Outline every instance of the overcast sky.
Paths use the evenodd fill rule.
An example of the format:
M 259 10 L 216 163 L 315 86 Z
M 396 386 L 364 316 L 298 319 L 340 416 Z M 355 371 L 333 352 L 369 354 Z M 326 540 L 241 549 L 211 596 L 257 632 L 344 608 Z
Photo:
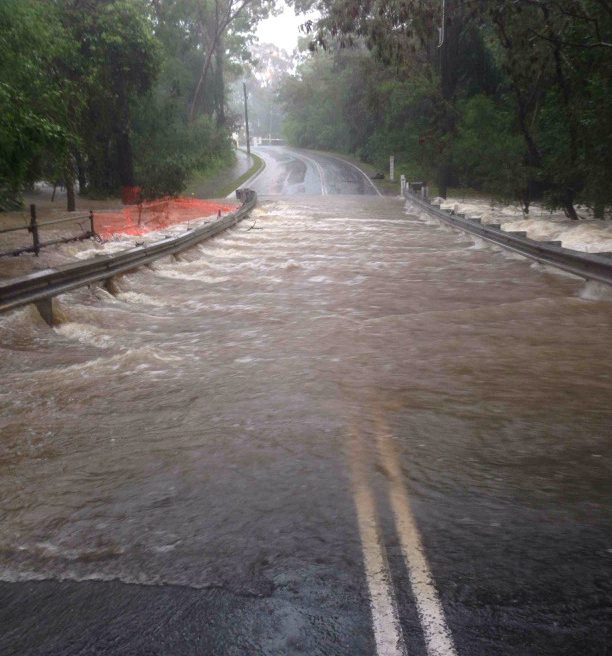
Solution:
M 298 38 L 301 34 L 298 27 L 308 19 L 305 15 L 296 16 L 292 8 L 286 7 L 281 15 L 267 19 L 259 24 L 256 33 L 261 43 L 272 43 L 286 50 L 290 53 L 297 47 Z

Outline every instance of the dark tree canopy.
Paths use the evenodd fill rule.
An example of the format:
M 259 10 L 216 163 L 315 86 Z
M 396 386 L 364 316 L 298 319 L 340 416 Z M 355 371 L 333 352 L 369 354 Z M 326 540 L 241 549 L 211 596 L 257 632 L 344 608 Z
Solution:
M 213 168 L 232 157 L 231 134 L 235 127 L 234 117 L 227 113 L 226 84 L 239 74 L 248 55 L 246 46 L 254 24 L 273 10 L 274 0 L 30 0 L 2 0 L 0 8 L 0 208 L 17 205 L 24 189 L 38 179 L 65 183 L 73 200 L 77 179 L 81 192 L 96 196 L 117 195 L 121 188 L 140 188 L 146 196 L 181 192 L 193 171 Z
M 370 0 L 361 3 L 354 0 L 296 1 L 298 9 L 318 8 L 322 18 L 309 26 L 312 50 L 318 63 L 306 63 L 285 90 L 288 136 L 301 144 L 352 149 L 380 164 L 392 153 L 413 174 L 435 180 L 443 196 L 449 185 L 469 186 L 523 201 L 527 209 L 532 199 L 543 199 L 552 207 L 562 207 L 571 218 L 577 218 L 575 204 L 591 205 L 599 216 L 611 204 L 612 144 L 612 8 L 605 0 L 445 0 Z M 324 118 L 326 97 L 330 112 L 333 106 L 342 118 L 333 135 L 315 126 Z M 314 86 L 317 78 L 326 81 L 327 72 L 338 81 L 326 94 L 299 91 L 300 85 Z M 367 120 L 355 120 L 366 104 Z M 331 140 L 321 144 L 323 133 Z

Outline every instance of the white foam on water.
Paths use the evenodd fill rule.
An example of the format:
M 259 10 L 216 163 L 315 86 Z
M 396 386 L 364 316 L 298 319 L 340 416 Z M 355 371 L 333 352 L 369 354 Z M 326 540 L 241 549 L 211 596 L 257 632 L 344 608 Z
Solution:
M 551 274 L 575 280 L 583 280 L 582 278 L 560 268 L 551 265 L 547 265 L 543 263 L 534 261 L 530 266 L 534 270 L 549 274 Z
M 226 271 L 230 272 L 235 271 L 251 270 L 256 272 L 277 270 L 290 271 L 305 268 L 309 268 L 308 264 L 304 262 L 299 262 L 291 258 L 277 262 L 266 259 L 254 259 L 239 263 L 229 263 L 225 265 L 218 263 L 204 263 L 207 267 L 215 270 Z M 309 266 L 316 266 L 318 263 L 314 263 Z
M 315 276 L 308 278 L 308 282 L 313 282 L 319 284 L 329 284 L 334 282 L 335 281 L 331 278 L 323 275 L 318 275 L 320 276 Z
M 100 549 L 89 549 L 85 548 L 81 549 L 72 549 L 46 541 L 37 543 L 29 550 L 34 552 L 37 556 L 48 557 L 56 557 L 60 556 L 65 559 L 73 561 L 102 557 L 115 556 L 124 553 L 125 549 L 117 546 L 109 547 L 104 547 Z M 28 551 L 27 547 L 18 547 L 18 551 Z
M 612 286 L 596 281 L 590 281 L 586 282 L 579 294 L 580 298 L 587 300 L 602 301 L 612 301 Z
M 155 270 L 155 274 L 165 278 L 200 282 L 210 284 L 219 284 L 231 280 L 231 276 L 215 276 L 209 275 L 203 272 L 199 274 L 195 273 L 193 274 L 185 273 L 177 269 L 160 269 Z
M 367 280 L 369 276 L 362 275 L 358 275 L 350 280 L 349 280 L 344 283 L 345 284 L 349 286 L 357 286 L 361 284 Z
M 612 222 L 588 218 L 577 221 L 570 220 L 560 211 L 551 212 L 538 205 L 532 205 L 529 215 L 525 215 L 520 207 L 515 205 L 499 205 L 486 200 L 475 199 L 461 200 L 450 198 L 442 204 L 442 209 L 452 209 L 469 217 L 480 218 L 484 224 L 499 223 L 503 231 L 525 231 L 528 237 L 537 241 L 561 241 L 563 247 L 584 252 L 594 253 L 612 251 Z M 588 215 L 588 211 L 579 207 L 579 215 Z
M 34 305 L 27 305 L 27 306 L 16 309 L 4 314 L 0 315 L 0 330 L 3 334 L 6 331 L 17 331 L 21 332 L 30 330 L 36 327 L 41 327 L 46 326 L 46 324 L 37 310 Z
M 0 581 L 12 583 L 21 583 L 35 581 L 112 582 L 117 581 L 125 584 L 144 586 L 177 585 L 194 589 L 204 589 L 218 585 L 217 579 L 209 579 L 204 571 L 199 579 L 195 578 L 193 572 L 172 571 L 171 567 L 166 571 L 160 571 L 157 565 L 149 567 L 145 572 L 124 564 L 123 560 L 130 556 L 125 551 L 113 556 L 112 547 L 106 550 L 102 548 L 97 551 L 83 552 L 81 558 L 92 563 L 85 566 L 82 560 L 76 558 L 70 559 L 60 554 L 56 556 L 48 555 L 47 560 L 52 566 L 52 571 L 41 571 L 32 567 L 0 567 Z M 174 558 L 175 547 L 180 547 L 180 541 L 170 545 L 156 545 L 149 548 L 150 554 L 160 557 Z M 97 569 L 94 561 L 98 558 L 106 562 L 112 562 L 113 566 L 107 569 Z
M 198 249 L 200 255 L 200 259 L 212 258 L 227 259 L 243 259 L 249 257 L 249 253 L 237 248 L 232 249 L 219 246 L 220 247 L 202 245 Z M 240 242 L 236 242 L 237 246 Z
M 99 328 L 92 325 L 75 322 L 66 322 L 52 328 L 59 335 L 88 345 L 92 345 L 98 348 L 111 348 L 115 342 L 115 337 Z
M 125 235 L 122 238 L 97 244 L 88 248 L 82 249 L 72 249 L 75 251 L 70 254 L 79 260 L 86 260 L 97 256 L 114 254 L 133 247 L 135 244 L 134 237 L 127 238 Z
M 440 222 L 437 218 L 426 212 L 418 206 L 412 203 L 408 200 L 404 207 L 404 213 L 410 217 L 413 218 L 426 225 L 438 226 Z
M 472 236 L 471 238 L 473 241 L 473 246 L 470 247 L 470 250 L 474 250 L 478 251 L 490 249 L 492 247 L 491 243 L 481 238 L 476 236 Z
M 170 363 L 183 362 L 183 357 L 148 346 L 124 350 L 120 353 L 115 353 L 107 357 L 103 356 L 70 365 L 65 365 L 43 368 L 45 378 L 48 382 L 52 381 L 60 385 L 66 382 L 73 382 L 80 378 L 92 378 L 120 371 L 131 372 L 140 372 L 151 376 L 159 366 L 160 361 L 165 364 Z M 28 388 L 31 384 L 31 372 L 16 372 L 7 374 L 13 384 L 17 386 L 23 384 Z
M 504 248 L 500 250 L 500 251 L 504 258 L 508 260 L 522 261 L 529 260 L 527 257 L 509 249 Z
M 167 306 L 169 304 L 164 300 L 155 298 L 145 294 L 131 291 L 117 293 L 116 298 L 127 303 L 130 303 L 144 305 L 149 305 L 159 307 Z
M 246 313 L 260 310 L 262 306 L 243 303 L 218 303 L 202 302 L 198 300 L 191 299 L 185 302 L 185 306 L 191 309 L 222 312 L 233 312 Z

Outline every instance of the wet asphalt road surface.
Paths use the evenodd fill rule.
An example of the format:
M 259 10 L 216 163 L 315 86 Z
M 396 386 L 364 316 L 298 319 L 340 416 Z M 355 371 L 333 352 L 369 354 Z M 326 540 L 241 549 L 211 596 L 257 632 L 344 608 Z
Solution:
M 255 151 L 265 159 L 266 167 L 251 185 L 260 196 L 324 195 L 378 195 L 376 187 L 359 169 L 342 159 L 326 154 L 278 146 L 270 147 L 261 146 Z
M 379 198 L 365 176 L 331 157 L 272 147 L 260 149 L 268 165 L 253 185 L 264 198 L 250 220 L 187 253 L 118 279 L 114 291 L 78 290 L 61 298 L 62 323 L 50 330 L 29 308 L 0 319 L 1 356 L 0 442 L 0 654 L 7 655 L 375 655 L 510 655 L 607 654 L 610 647 L 610 450 L 612 365 L 609 353 L 612 306 L 609 300 L 583 300 L 581 281 L 532 266 L 527 261 L 478 244 L 410 210 L 399 199 Z

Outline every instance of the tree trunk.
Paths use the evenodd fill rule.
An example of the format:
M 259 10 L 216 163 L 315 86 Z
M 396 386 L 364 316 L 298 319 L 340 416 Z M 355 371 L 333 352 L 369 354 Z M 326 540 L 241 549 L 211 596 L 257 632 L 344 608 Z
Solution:
M 439 167 L 438 176 L 438 181 L 439 193 L 440 197 L 446 199 L 451 180 L 451 167 L 450 162 L 446 161 Z
M 566 189 L 563 194 L 563 208 L 566 216 L 572 220 L 580 220 L 576 212 L 574 205 L 574 194 L 572 190 Z
M 76 165 L 77 173 L 77 178 L 79 185 L 79 193 L 84 194 L 87 189 L 87 180 L 84 162 L 80 151 L 76 151 L 75 156 Z
M 523 208 L 523 213 L 528 216 L 531 202 L 531 194 L 528 186 L 522 191 L 521 197 Z
M 567 203 L 565 204 L 564 205 L 564 210 L 567 216 L 572 220 L 579 220 L 579 218 L 574 207 L 572 203 Z
M 122 187 L 133 187 L 135 183 L 134 169 L 133 164 L 133 155 L 130 137 L 128 129 L 121 126 L 116 135 L 117 155 L 117 163 L 119 180 Z
M 70 165 L 67 165 L 65 172 L 65 181 L 67 196 L 67 211 L 72 212 L 76 210 L 76 201 L 74 179 L 74 173 Z
M 133 155 L 129 130 L 130 128 L 130 120 L 129 103 L 125 86 L 125 81 L 121 72 L 116 75 L 116 85 L 118 100 L 118 111 L 116 137 L 117 161 L 117 170 L 121 187 L 133 187 L 135 181 L 134 176 Z
M 194 94 L 189 113 L 189 123 L 193 123 L 201 94 L 206 81 L 211 64 L 214 51 L 214 47 L 207 52 L 202 69 Z
M 215 57 L 215 104 L 217 125 L 222 128 L 225 124 L 225 95 L 224 72 L 224 41 L 222 35 L 218 41 Z

